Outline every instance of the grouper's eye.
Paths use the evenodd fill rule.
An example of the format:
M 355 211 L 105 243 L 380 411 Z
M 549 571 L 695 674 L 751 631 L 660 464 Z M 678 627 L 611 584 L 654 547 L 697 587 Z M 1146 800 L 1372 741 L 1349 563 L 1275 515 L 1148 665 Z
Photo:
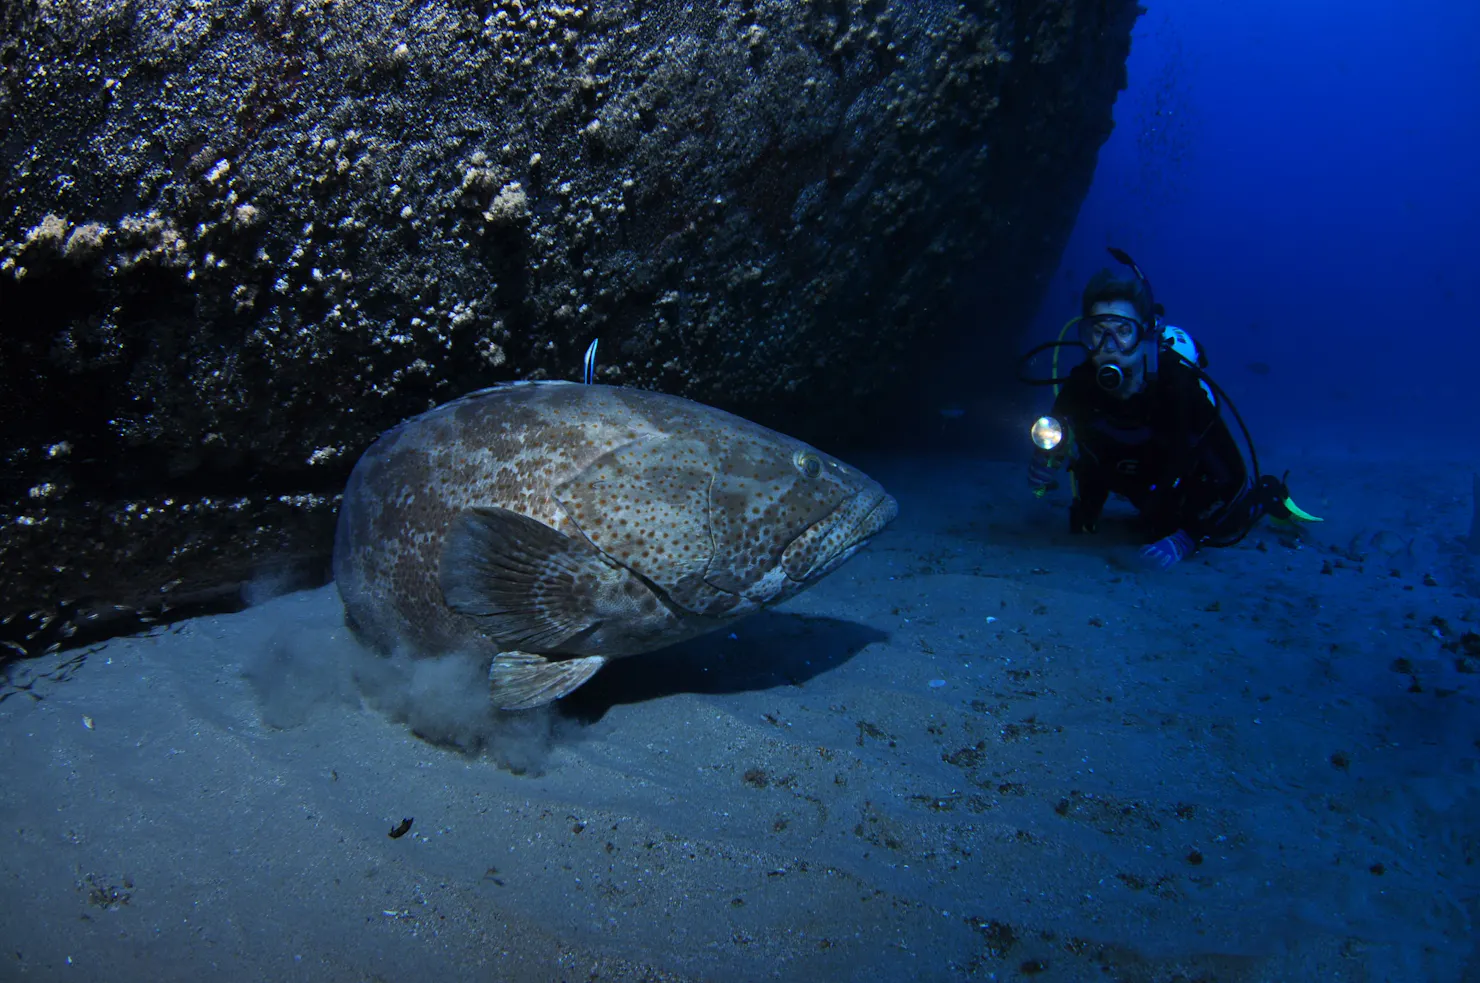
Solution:
M 793 457 L 794 466 L 802 473 L 811 479 L 819 476 L 822 470 L 822 461 L 817 454 L 807 451 L 797 451 Z

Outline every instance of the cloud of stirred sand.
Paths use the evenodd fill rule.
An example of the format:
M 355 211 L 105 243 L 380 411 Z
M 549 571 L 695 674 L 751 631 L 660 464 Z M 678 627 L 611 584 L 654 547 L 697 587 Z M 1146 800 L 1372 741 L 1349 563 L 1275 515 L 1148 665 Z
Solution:
M 291 603 L 291 598 L 263 601 L 264 605 L 281 606 L 286 617 L 270 619 L 262 634 L 246 640 L 242 671 L 257 696 L 262 724 L 282 731 L 300 727 L 316 712 L 342 712 L 366 704 L 429 742 L 470 756 L 485 756 L 512 772 L 539 772 L 558 739 L 571 736 L 579 726 L 558 716 L 550 707 L 515 713 L 496 710 L 490 702 L 486 659 L 460 652 L 434 658 L 414 657 L 402 650 L 385 656 L 360 645 L 343 623 L 338 597 L 332 585 L 312 593 L 323 595 L 321 604 Z

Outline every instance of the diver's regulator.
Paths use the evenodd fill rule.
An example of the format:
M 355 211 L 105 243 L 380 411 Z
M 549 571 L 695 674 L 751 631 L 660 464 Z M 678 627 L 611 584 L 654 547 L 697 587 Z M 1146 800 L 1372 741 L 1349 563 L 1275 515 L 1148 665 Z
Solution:
M 1100 366 L 1096 373 L 1096 381 L 1102 390 L 1112 393 L 1120 389 L 1126 380 L 1125 371 L 1116 363 L 1107 363 Z

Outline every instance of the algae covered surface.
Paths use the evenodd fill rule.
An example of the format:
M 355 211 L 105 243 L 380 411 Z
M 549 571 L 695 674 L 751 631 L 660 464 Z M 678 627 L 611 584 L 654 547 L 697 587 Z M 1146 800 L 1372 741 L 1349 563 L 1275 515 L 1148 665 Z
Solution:
M 711 402 L 803 438 L 872 429 L 891 409 L 879 398 L 961 333 L 947 318 L 957 289 L 976 284 L 1008 333 L 1034 307 L 1089 184 L 1124 72 L 1137 7 L 1129 0 L 1029 7 L 933 2 L 761 3 L 288 2 L 284 0 L 59 4 L 21 0 L 0 10 L 0 311 L 0 362 L 19 367 L 1 388 L 0 615 L 28 619 L 12 639 L 33 655 L 91 621 L 228 595 L 271 552 L 313 580 L 327 559 L 334 501 L 356 457 L 381 431 L 438 403 L 508 378 L 576 378 L 588 343 L 603 339 L 597 379 Z

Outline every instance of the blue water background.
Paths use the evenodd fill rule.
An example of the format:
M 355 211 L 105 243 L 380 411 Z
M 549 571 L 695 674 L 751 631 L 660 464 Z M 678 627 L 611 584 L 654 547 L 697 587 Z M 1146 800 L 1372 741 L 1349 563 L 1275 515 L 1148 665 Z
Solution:
M 1050 338 L 1076 310 L 1085 278 L 1109 261 L 1105 245 L 1127 248 L 1146 271 L 1172 322 L 1190 330 L 1211 356 L 1210 371 L 1239 405 L 1264 453 L 1462 457 L 1480 452 L 1480 202 L 1480 4 L 1464 0 L 1418 3 L 1179 0 L 1149 4 L 1135 31 L 1128 86 L 1115 107 L 1116 128 L 1100 155 L 1095 181 L 1027 342 Z

